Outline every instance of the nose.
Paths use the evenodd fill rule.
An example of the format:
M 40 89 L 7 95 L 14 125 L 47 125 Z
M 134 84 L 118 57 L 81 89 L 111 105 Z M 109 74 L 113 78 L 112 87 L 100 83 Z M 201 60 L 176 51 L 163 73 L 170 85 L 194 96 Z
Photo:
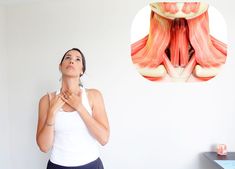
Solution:
M 74 60 L 72 59 L 70 59 L 70 64 L 74 64 Z

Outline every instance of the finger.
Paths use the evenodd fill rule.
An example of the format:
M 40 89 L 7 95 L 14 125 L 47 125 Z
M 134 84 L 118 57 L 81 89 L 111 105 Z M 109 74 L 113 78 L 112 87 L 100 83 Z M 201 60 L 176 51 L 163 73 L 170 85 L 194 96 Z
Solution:
M 58 102 L 61 103 L 65 103 L 64 99 L 63 101 L 61 94 L 58 99 Z
M 68 99 L 64 98 L 66 97 L 61 96 L 60 97 L 62 101 L 67 103 L 68 101 Z
M 57 96 L 56 101 L 59 102 L 63 99 L 61 99 L 61 94 Z
M 65 95 L 60 95 L 60 99 L 65 100 L 63 99 L 67 99 L 63 96 Z
M 69 95 L 73 94 L 72 93 L 72 91 L 68 89 L 67 91 L 66 89 L 66 93 Z
M 59 104 L 60 107 L 62 107 L 66 102 L 61 99 L 60 103 Z
M 60 99 L 61 95 L 61 94 L 55 97 L 58 99 L 56 100 Z
M 67 98 L 68 99 L 72 99 L 72 98 L 74 95 L 74 93 L 72 93 L 66 92 Z
M 68 99 L 68 95 L 64 92 L 62 92 L 64 98 L 67 99 Z
M 72 93 L 68 91 L 65 91 L 65 94 L 69 97 L 71 94 L 72 96 Z

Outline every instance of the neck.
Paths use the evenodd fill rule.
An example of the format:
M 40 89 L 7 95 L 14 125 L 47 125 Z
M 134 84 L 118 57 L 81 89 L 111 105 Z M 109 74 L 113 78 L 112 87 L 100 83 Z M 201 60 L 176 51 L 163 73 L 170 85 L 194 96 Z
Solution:
M 69 90 L 73 93 L 78 93 L 80 91 L 79 80 L 76 78 L 74 78 L 62 77 L 62 85 L 61 90 L 64 91 Z

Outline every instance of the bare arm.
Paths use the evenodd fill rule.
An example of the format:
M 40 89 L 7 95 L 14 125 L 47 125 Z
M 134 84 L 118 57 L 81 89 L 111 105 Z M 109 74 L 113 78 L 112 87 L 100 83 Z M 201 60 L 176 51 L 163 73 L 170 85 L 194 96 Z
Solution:
M 108 120 L 105 108 L 103 99 L 101 94 L 98 90 L 92 89 L 90 89 L 88 94 L 88 98 L 90 98 L 92 107 L 92 116 L 89 115 L 91 114 L 88 114 L 86 109 L 82 106 L 80 111 L 79 111 L 81 116 L 92 135 L 99 141 L 101 145 L 105 145 L 108 141 L 110 132 Z
M 50 150 L 53 144 L 54 136 L 54 125 L 55 115 L 56 111 L 65 103 L 58 97 L 60 96 L 55 96 L 51 101 L 51 105 L 47 94 L 40 99 L 39 105 L 39 109 L 38 122 L 36 138 L 37 143 L 41 151 L 46 153 L 47 152 Z

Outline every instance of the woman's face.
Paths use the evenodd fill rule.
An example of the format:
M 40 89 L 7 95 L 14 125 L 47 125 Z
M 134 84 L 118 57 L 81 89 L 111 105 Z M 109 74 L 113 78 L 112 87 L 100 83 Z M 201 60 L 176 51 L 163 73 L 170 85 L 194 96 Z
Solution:
M 64 75 L 72 77 L 80 77 L 81 74 L 83 74 L 83 70 L 82 72 L 83 66 L 82 61 L 82 57 L 80 53 L 81 52 L 79 52 L 75 50 L 72 50 L 68 52 L 67 53 L 64 58 L 64 61 L 63 59 L 61 66 L 60 64 L 60 68 L 62 75 Z

